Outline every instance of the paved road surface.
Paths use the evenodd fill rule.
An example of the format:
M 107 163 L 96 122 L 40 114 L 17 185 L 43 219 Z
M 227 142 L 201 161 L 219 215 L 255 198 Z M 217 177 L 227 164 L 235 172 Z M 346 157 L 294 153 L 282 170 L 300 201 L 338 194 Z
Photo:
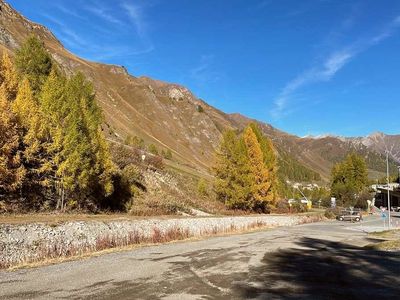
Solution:
M 379 228 L 383 224 L 378 217 L 368 217 L 361 225 L 335 221 L 310 224 L 286 228 L 281 228 L 246 234 L 212 238 L 200 241 L 178 243 L 141 248 L 127 252 L 115 253 L 85 260 L 32 269 L 21 270 L 13 272 L 0 272 L 0 298 L 9 299 L 53 299 L 57 298 L 78 299 L 84 298 L 93 299 L 400 299 L 400 253 L 384 253 L 366 250 L 361 247 L 372 242 L 366 235 L 365 231 Z

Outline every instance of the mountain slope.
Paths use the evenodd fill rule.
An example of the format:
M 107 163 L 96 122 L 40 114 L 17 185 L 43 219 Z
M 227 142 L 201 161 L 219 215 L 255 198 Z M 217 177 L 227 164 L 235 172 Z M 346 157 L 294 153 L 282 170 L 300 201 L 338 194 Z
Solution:
M 387 135 L 381 132 L 377 132 L 366 137 L 360 138 L 356 138 L 355 141 L 360 141 L 364 145 L 369 148 L 381 153 L 384 154 L 388 151 L 391 158 L 400 165 L 400 135 Z
M 4 1 L 0 0 L 0 47 L 12 53 L 31 33 L 40 37 L 53 57 L 60 65 L 66 73 L 81 71 L 92 81 L 96 90 L 98 100 L 106 116 L 105 133 L 108 139 L 121 142 L 128 136 L 137 136 L 143 138 L 146 144 L 152 143 L 161 149 L 171 149 L 175 163 L 202 173 L 208 173 L 213 163 L 215 149 L 217 148 L 222 131 L 228 128 L 242 129 L 253 120 L 238 114 L 226 114 L 199 99 L 183 86 L 171 84 L 145 77 L 136 77 L 129 74 L 123 67 L 87 61 L 70 53 L 46 27 L 27 20 Z M 351 151 L 357 151 L 367 158 L 371 172 L 375 177 L 383 174 L 384 168 L 381 143 L 377 139 L 359 138 L 351 141 L 333 137 L 320 139 L 300 138 L 281 131 L 267 124 L 259 122 L 265 134 L 271 138 L 282 157 L 287 157 L 305 168 L 320 174 L 327 181 L 331 166 Z M 393 143 L 393 158 L 399 158 L 398 143 Z M 387 142 L 394 140 L 398 139 L 390 137 Z
M 68 52 L 54 36 L 43 26 L 30 22 L 20 15 L 4 2 L 0 0 L 0 44 L 9 50 L 13 51 L 31 34 L 38 35 L 45 43 L 52 56 L 63 68 L 68 73 L 82 71 L 94 84 L 98 99 L 104 111 L 109 129 L 109 138 L 122 140 L 128 135 L 136 135 L 144 138 L 146 142 L 156 144 L 161 148 L 171 149 L 175 157 L 180 161 L 202 169 L 208 168 L 213 155 L 214 146 L 218 144 L 220 132 L 214 123 L 213 118 L 222 128 L 231 126 L 219 112 L 196 98 L 185 88 L 178 85 L 166 83 L 148 78 L 139 78 L 129 75 L 123 67 L 95 63 L 84 60 Z M 197 105 L 202 105 L 206 113 L 198 113 Z
M 386 169 L 386 159 L 384 150 L 382 143 L 366 142 L 370 138 L 347 138 L 328 136 L 313 138 L 310 137 L 302 138 L 283 132 L 265 123 L 260 123 L 264 133 L 272 139 L 277 148 L 285 151 L 299 162 L 308 168 L 320 174 L 325 181 L 329 179 L 330 171 L 334 163 L 341 161 L 349 152 L 356 152 L 363 156 L 366 160 L 371 178 L 378 178 L 384 176 Z M 400 145 L 394 142 L 400 140 L 400 135 L 388 136 L 382 134 L 381 139 L 386 140 L 385 137 L 390 137 L 392 153 L 400 150 Z M 238 114 L 234 114 L 229 117 L 234 118 L 236 126 L 242 127 L 249 122 L 254 121 Z M 391 172 L 394 173 L 396 169 L 396 162 L 395 157 L 392 157 L 390 163 Z

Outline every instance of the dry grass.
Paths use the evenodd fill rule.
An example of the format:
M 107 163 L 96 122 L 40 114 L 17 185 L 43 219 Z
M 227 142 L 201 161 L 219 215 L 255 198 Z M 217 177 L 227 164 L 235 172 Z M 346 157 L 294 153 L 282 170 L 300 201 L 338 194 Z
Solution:
M 135 220 L 149 219 L 149 215 L 138 216 L 125 213 L 96 214 L 64 213 L 31 213 L 29 214 L 4 214 L 0 215 L 0 224 L 23 224 L 36 223 L 55 224 L 59 224 L 71 221 L 102 221 L 107 222 L 112 221 Z M 179 218 L 179 215 L 152 215 L 158 219 Z
M 368 235 L 373 237 L 373 238 L 382 240 L 383 241 L 367 245 L 366 247 L 370 249 L 384 251 L 400 251 L 400 229 L 395 229 L 391 230 L 387 230 L 378 232 L 372 232 Z
M 375 237 L 385 239 L 393 239 L 400 238 L 400 229 L 395 229 L 393 230 L 388 230 L 377 232 L 373 232 L 369 233 L 369 235 Z
M 368 248 L 376 250 L 385 251 L 400 251 L 400 240 L 387 240 L 389 241 L 385 241 L 370 245 L 367 246 Z

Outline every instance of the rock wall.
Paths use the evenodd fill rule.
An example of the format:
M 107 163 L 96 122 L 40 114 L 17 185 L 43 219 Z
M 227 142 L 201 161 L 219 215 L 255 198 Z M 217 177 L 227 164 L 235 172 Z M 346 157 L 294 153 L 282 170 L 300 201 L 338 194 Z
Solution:
M 197 218 L 155 219 L 104 222 L 96 221 L 74 221 L 55 225 L 53 224 L 35 223 L 20 225 L 0 224 L 0 267 L 7 267 L 28 262 L 36 261 L 51 257 L 69 256 L 92 251 L 98 250 L 99 241 L 107 241 L 110 247 L 117 245 L 126 245 L 140 242 L 135 240 L 140 237 L 142 241 L 151 241 L 151 237 L 156 232 L 161 235 L 178 230 L 185 233 L 185 237 L 192 237 L 233 231 L 264 226 L 268 227 L 285 226 L 290 226 L 319 220 L 314 216 L 269 216 L 207 217 Z

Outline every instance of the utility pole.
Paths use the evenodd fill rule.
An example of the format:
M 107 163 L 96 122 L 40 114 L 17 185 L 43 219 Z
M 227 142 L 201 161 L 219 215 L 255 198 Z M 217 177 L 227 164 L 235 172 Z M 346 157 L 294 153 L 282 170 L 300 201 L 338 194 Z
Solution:
M 400 166 L 397 166 L 398 170 L 398 182 L 400 185 Z
M 392 228 L 391 227 L 391 213 L 390 196 L 390 186 L 389 169 L 389 151 L 386 151 L 386 155 L 387 155 L 386 159 L 387 165 L 387 183 L 388 201 L 388 229 Z

